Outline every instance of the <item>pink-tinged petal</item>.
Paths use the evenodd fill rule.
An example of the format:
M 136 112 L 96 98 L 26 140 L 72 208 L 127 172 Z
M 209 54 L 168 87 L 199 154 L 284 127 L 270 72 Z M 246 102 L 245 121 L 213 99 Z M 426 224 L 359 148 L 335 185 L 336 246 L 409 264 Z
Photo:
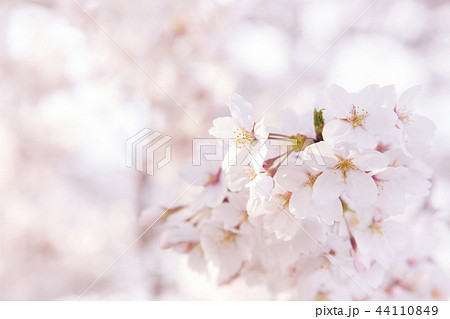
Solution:
M 380 134 L 392 132 L 395 130 L 395 126 L 398 120 L 398 117 L 394 111 L 390 109 L 384 108 L 380 108 L 379 110 L 369 113 L 365 120 L 364 128 L 370 132 L 376 134 Z
M 405 194 L 402 188 L 399 186 L 397 182 L 381 181 L 378 183 L 379 193 L 379 197 L 376 203 L 376 205 L 381 211 L 385 216 L 392 216 L 401 214 L 404 212 Z
M 426 139 L 430 139 L 433 137 L 436 127 L 433 121 L 426 117 L 419 115 L 415 114 L 411 116 L 411 121 L 410 125 L 405 125 L 405 130 L 409 138 L 418 139 L 425 137 Z
M 244 219 L 246 215 L 245 209 L 236 210 L 231 203 L 224 203 L 223 204 L 213 209 L 211 213 L 212 215 L 212 220 L 222 222 L 224 225 L 224 229 L 231 230 L 236 228 Z
M 407 136 L 406 143 L 407 150 L 415 157 L 419 157 L 426 154 L 429 150 L 431 142 L 435 134 L 435 130 L 436 128 L 433 122 L 429 119 L 423 116 L 417 115 L 411 115 L 411 122 L 409 125 L 405 125 L 404 130 Z
M 254 135 L 257 140 L 262 143 L 265 143 L 267 140 L 269 133 L 263 121 L 263 118 L 261 118 L 255 123 L 254 128 Z
M 386 107 L 392 110 L 394 110 L 395 107 L 397 103 L 397 96 L 395 90 L 395 86 L 393 85 L 389 85 L 381 88 L 385 97 L 385 103 L 384 103 Z
M 377 199 L 378 195 L 378 189 L 375 182 L 372 177 L 365 173 L 359 170 L 348 171 L 346 182 L 345 192 L 348 197 L 354 202 L 357 207 L 364 207 L 374 203 Z
M 226 174 L 225 177 L 226 183 L 230 191 L 235 192 L 241 191 L 248 183 L 249 182 L 249 178 L 247 176 L 238 174 Z
M 145 228 L 146 228 L 155 223 L 167 212 L 161 207 L 155 206 L 151 206 L 153 207 L 148 207 L 143 210 L 140 215 L 139 219 L 139 223 Z
M 285 191 L 292 191 L 303 187 L 303 185 L 309 181 L 308 175 L 307 175 L 309 171 L 303 166 L 281 166 L 278 170 L 274 178 L 276 183 L 282 187 Z
M 201 186 L 205 184 L 208 180 L 210 176 L 210 174 L 208 171 L 207 167 L 204 165 L 194 165 L 191 163 L 182 163 L 179 167 L 179 174 L 181 178 L 191 184 L 195 184 L 197 186 Z
M 428 195 L 431 187 L 431 185 L 430 181 L 420 174 L 416 172 L 412 172 L 409 176 L 404 179 L 402 184 L 404 188 L 405 191 L 413 195 L 420 196 L 424 196 Z
M 337 160 L 334 152 L 328 143 L 321 141 L 321 142 L 313 144 L 309 146 L 303 151 L 302 156 L 302 163 L 306 163 L 308 166 L 320 171 L 321 171 L 327 168 L 335 166 L 337 164 Z
M 323 204 L 336 199 L 343 193 L 345 187 L 345 183 L 341 172 L 333 170 L 325 170 L 316 180 L 313 187 L 313 198 L 316 203 Z
M 251 195 L 256 195 L 261 198 L 265 198 L 271 195 L 274 185 L 274 183 L 272 177 L 266 174 L 260 174 L 254 178 L 248 185 L 250 186 L 251 190 Z
M 353 163 L 360 169 L 363 171 L 369 171 L 381 169 L 385 168 L 388 164 L 389 160 L 388 157 L 381 153 L 376 151 L 368 151 L 361 153 L 353 159 Z
M 327 239 L 327 233 L 328 227 L 324 227 L 324 225 L 316 220 L 306 220 L 302 222 L 303 226 L 308 233 L 318 242 L 325 242 Z M 306 234 L 307 233 L 302 231 L 298 233 L 301 233 L 302 235 L 306 235 L 306 238 L 311 238 Z M 313 244 L 312 248 L 318 247 L 317 246 L 317 244 L 313 242 Z
M 397 167 L 388 167 L 382 171 L 376 174 L 377 179 L 384 180 L 392 181 L 401 179 L 407 176 L 409 171 L 408 168 L 401 166 Z
M 230 146 L 224 157 L 222 164 L 222 169 L 225 173 L 234 172 L 239 172 L 240 174 L 250 168 L 251 162 L 253 160 L 260 160 L 265 156 L 266 148 L 258 145 L 254 147 L 255 153 L 251 153 L 251 152 L 244 144 L 238 148 L 239 145 L 234 144 Z
M 369 271 L 365 277 L 366 278 L 364 282 L 374 289 L 379 288 L 380 286 L 383 282 L 385 278 L 386 271 L 384 267 L 379 263 L 375 262 L 371 266 Z
M 333 85 L 327 90 L 328 96 L 328 100 L 326 110 L 333 114 L 337 118 L 341 118 L 345 119 L 348 115 L 352 108 L 352 104 L 349 95 L 347 91 L 341 87 L 337 85 Z
M 233 119 L 230 117 L 220 117 L 213 120 L 213 127 L 209 129 L 209 134 L 216 137 L 217 138 L 224 138 L 228 139 L 232 138 L 236 138 L 236 136 L 234 132 L 238 127 L 235 123 Z
M 415 115 L 410 116 L 410 123 L 404 126 L 404 131 L 407 137 L 406 143 L 408 151 L 413 155 L 417 157 L 425 154 L 429 149 L 431 140 L 432 140 L 435 134 L 436 127 L 432 121 L 426 117 L 419 115 Z
M 190 206 L 190 209 L 196 211 L 205 207 L 205 206 L 210 207 L 216 207 L 222 203 L 227 193 L 227 189 L 225 181 L 221 181 L 223 182 L 217 184 L 208 186 L 203 188 L 203 189 L 197 197 Z
M 238 193 L 228 193 L 227 195 L 229 202 L 232 206 L 234 210 L 241 211 L 245 210 L 248 199 L 248 194 L 244 192 L 240 192 Z
M 316 205 L 318 213 L 319 211 L 319 216 L 322 221 L 326 224 L 329 225 L 333 225 L 335 221 L 340 221 L 343 215 L 343 209 L 341 201 L 338 199 L 336 199 L 322 205 Z
M 377 141 L 374 135 L 363 128 L 363 127 L 359 126 L 354 128 L 349 135 L 349 141 L 355 143 L 358 147 L 362 149 L 366 149 L 375 148 L 377 144 Z
M 317 216 L 316 205 L 312 198 L 312 189 L 309 187 L 305 187 L 299 190 L 292 193 L 289 204 L 289 209 L 291 213 L 295 215 L 295 217 L 302 219 L 303 218 L 311 218 Z
M 408 89 L 400 95 L 397 105 L 397 108 L 407 110 L 408 112 L 412 112 L 414 108 L 414 100 L 420 91 L 420 86 L 415 86 Z
M 364 254 L 363 254 L 359 251 L 354 251 L 352 248 L 351 252 L 351 256 L 352 256 L 355 269 L 358 273 L 362 273 L 367 271 L 370 267 L 370 259 L 368 255 Z
M 322 134 L 325 142 L 329 143 L 330 145 L 334 145 L 339 142 L 345 140 L 352 129 L 352 124 L 346 120 L 339 119 L 335 119 L 325 124 Z
M 200 237 L 197 229 L 190 224 L 185 223 L 174 226 L 168 229 L 161 235 L 160 239 L 159 244 L 162 249 L 167 249 L 172 247 L 176 245 L 187 243 L 194 243 L 199 242 Z
M 271 233 L 274 233 L 277 239 L 285 241 L 289 241 L 301 230 L 297 224 L 293 221 L 291 216 L 284 211 L 278 211 L 274 214 L 266 214 L 263 219 L 263 226 L 265 230 Z
M 379 109 L 383 105 L 384 101 L 384 97 L 383 92 L 380 87 L 376 84 L 372 84 L 367 86 L 357 94 L 351 96 L 354 97 L 353 104 L 362 108 L 370 112 L 371 111 Z
M 220 285 L 228 282 L 234 278 L 239 272 L 244 261 L 250 256 L 251 250 L 251 246 L 250 237 L 241 235 L 222 228 L 222 224 L 217 222 L 205 222 L 200 229 L 200 243 L 204 253 L 205 259 L 216 267 L 218 271 L 218 281 Z
M 233 94 L 229 99 L 227 103 L 229 107 L 231 115 L 234 121 L 239 127 L 244 128 L 249 131 L 251 131 L 254 122 L 253 117 L 253 107 L 245 98 L 238 94 Z

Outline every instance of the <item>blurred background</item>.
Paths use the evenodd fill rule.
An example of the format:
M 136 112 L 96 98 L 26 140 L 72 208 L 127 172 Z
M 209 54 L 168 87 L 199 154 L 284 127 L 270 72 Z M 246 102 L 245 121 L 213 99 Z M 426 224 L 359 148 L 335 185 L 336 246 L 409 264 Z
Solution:
M 144 208 L 155 205 L 169 205 L 188 187 L 177 179 L 177 164 L 190 159 L 193 137 L 206 137 L 213 118 L 228 114 L 224 101 L 236 91 L 252 102 L 258 114 L 267 108 L 312 64 L 308 72 L 269 109 L 266 119 L 269 124 L 277 123 L 280 110 L 290 107 L 300 111 L 311 107 L 318 91 L 336 82 L 351 92 L 372 83 L 397 85 L 398 93 L 414 85 L 423 87 L 415 111 L 433 119 L 437 126 L 437 137 L 427 162 L 436 170 L 429 204 L 442 221 L 443 227 L 435 231 L 441 241 L 435 242 L 444 256 L 449 251 L 450 151 L 450 0 L 379 0 L 359 20 L 355 21 L 374 1 L 358 0 L 277 0 L 184 0 L 77 0 L 79 5 L 72 0 L 0 0 L 0 299 L 75 300 L 120 256 L 148 225 Z M 206 278 L 189 270 L 184 257 L 158 248 L 156 228 L 151 230 L 138 242 L 84 295 L 83 299 L 175 300 L 180 299 L 265 299 L 271 296 L 262 288 L 241 287 L 239 283 L 218 289 Z M 126 166 L 126 140 L 146 127 L 171 136 L 172 161 L 153 176 L 146 175 Z M 330 46 L 351 24 L 350 29 L 322 56 Z M 450 262 L 442 257 L 442 268 L 450 269 Z M 194 117 L 188 116 L 179 105 Z

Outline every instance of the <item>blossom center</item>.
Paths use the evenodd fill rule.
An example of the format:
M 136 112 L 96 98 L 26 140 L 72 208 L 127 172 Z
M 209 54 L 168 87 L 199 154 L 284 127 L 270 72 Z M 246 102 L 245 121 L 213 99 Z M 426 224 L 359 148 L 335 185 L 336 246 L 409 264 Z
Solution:
M 287 206 L 291 198 L 292 194 L 292 192 L 288 192 L 290 191 L 281 194 L 278 194 L 277 196 L 281 201 L 281 205 L 283 208 L 287 208 Z
M 379 234 L 380 235 L 382 235 L 383 234 L 382 227 L 379 223 L 373 222 L 375 223 L 372 223 L 369 227 L 372 231 Z
M 210 173 L 206 182 L 204 185 L 205 187 L 208 186 L 218 184 L 220 181 L 221 170 L 220 168 L 216 174 Z
M 385 180 L 379 178 L 375 175 L 373 176 L 372 177 L 372 178 L 374 181 L 376 185 L 380 190 L 384 190 L 384 184 Z
M 234 233 L 233 232 L 224 230 L 223 232 L 222 230 L 222 236 L 219 241 L 220 244 L 229 243 L 234 242 L 237 235 Z
M 397 105 L 395 108 L 395 112 L 402 123 L 407 124 L 411 123 L 410 114 L 411 113 L 406 107 L 400 108 Z
M 358 106 L 353 105 L 352 109 L 347 117 L 347 121 L 351 123 L 354 128 L 366 124 L 366 120 L 365 120 L 368 115 L 368 113 L 365 109 Z
M 336 155 L 339 161 L 333 168 L 333 169 L 338 170 L 340 170 L 344 179 L 346 179 L 349 171 L 356 170 L 357 168 L 353 163 L 351 159 L 345 159 L 337 155 Z
M 307 174 L 308 180 L 304 185 L 304 187 L 307 187 L 308 186 L 312 188 L 318 176 L 319 175 L 315 175 L 310 172 Z
M 248 217 L 249 217 L 247 210 L 241 210 L 240 212 L 242 220 L 241 221 L 241 222 L 245 222 L 248 221 Z
M 233 133 L 234 133 L 236 137 L 236 141 L 238 145 L 237 147 L 240 148 L 239 144 L 249 145 L 256 140 L 256 138 L 254 134 L 254 130 L 250 131 L 246 130 L 245 126 L 241 128 L 236 128 Z
M 249 166 L 243 171 L 244 176 L 246 176 L 250 180 L 254 180 L 256 178 L 257 174 L 250 164 L 246 164 Z

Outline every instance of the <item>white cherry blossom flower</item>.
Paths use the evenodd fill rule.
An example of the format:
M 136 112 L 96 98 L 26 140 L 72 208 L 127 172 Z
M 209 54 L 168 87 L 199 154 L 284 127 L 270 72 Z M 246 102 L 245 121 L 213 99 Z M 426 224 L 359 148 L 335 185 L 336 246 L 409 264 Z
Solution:
M 190 163 L 184 163 L 180 165 L 179 172 L 180 176 L 186 181 L 197 186 L 202 186 L 201 192 L 191 204 L 191 209 L 196 210 L 200 209 L 206 206 L 209 207 L 215 207 L 222 203 L 227 191 L 227 185 L 225 180 L 225 176 L 222 170 L 222 166 L 220 161 L 202 161 L 201 165 L 194 165 Z
M 323 132 L 324 140 L 333 145 L 341 142 L 348 143 L 354 143 L 360 148 L 374 148 L 377 144 L 376 135 L 394 131 L 397 118 L 392 109 L 382 107 L 384 103 L 384 91 L 377 85 L 372 85 L 368 86 L 358 93 L 354 94 L 349 94 L 344 88 L 334 85 L 328 90 L 328 100 L 324 110 L 336 118 L 326 123 Z
M 404 212 L 405 200 L 405 196 L 404 181 L 408 174 L 409 173 L 406 167 L 401 166 L 399 167 L 388 167 L 380 172 L 372 176 L 378 188 L 378 196 L 377 200 L 374 204 L 375 209 L 380 213 L 380 217 L 386 217 L 398 215 Z
M 394 110 L 397 117 L 396 127 L 403 133 L 404 138 L 399 140 L 406 146 L 406 154 L 410 156 L 421 156 L 427 152 L 431 141 L 435 132 L 435 126 L 431 120 L 421 115 L 415 114 L 414 111 L 415 99 L 420 90 L 420 86 L 414 86 L 401 94 L 397 101 L 394 88 L 393 87 L 388 91 L 387 98 L 387 106 Z
M 302 219 L 306 218 L 311 219 L 317 219 L 317 218 L 328 225 L 332 225 L 336 221 L 341 219 L 343 211 L 341 201 L 337 198 L 331 200 L 320 204 L 313 200 L 313 187 L 317 178 L 321 173 L 313 170 L 306 166 L 298 166 L 293 165 L 289 166 L 281 166 L 275 177 L 276 182 L 284 189 L 290 191 L 289 208 L 290 212 L 294 214 L 296 218 Z
M 395 167 L 404 167 L 408 169 L 408 172 L 401 181 L 402 187 L 406 193 L 418 196 L 425 196 L 429 194 L 431 186 L 430 178 L 432 177 L 432 172 L 430 168 L 422 161 L 418 159 L 413 159 L 402 152 L 403 151 L 396 149 L 398 150 L 391 150 L 384 153 L 389 158 L 390 162 L 390 166 Z
M 213 121 L 213 126 L 209 131 L 209 133 L 217 138 L 226 139 L 234 139 L 238 148 L 246 147 L 250 148 L 250 146 L 256 142 L 260 142 L 264 143 L 267 138 L 268 134 L 263 123 L 263 117 L 256 121 L 255 120 L 253 114 L 253 106 L 240 95 L 234 94 L 227 103 L 232 117 L 222 117 L 218 118 Z
M 365 225 L 361 225 L 353 230 L 353 233 L 357 244 L 358 250 L 367 257 L 378 262 L 385 267 L 389 267 L 391 265 L 396 247 L 398 248 L 401 241 L 400 240 L 404 233 L 400 228 L 398 224 L 392 221 L 387 220 L 383 221 L 373 221 L 366 227 Z
M 260 205 L 254 205 L 250 207 L 249 213 L 251 217 L 262 217 L 262 227 L 268 232 L 275 235 L 276 239 L 285 241 L 290 240 L 300 231 L 300 228 L 293 219 L 294 217 L 289 211 L 289 204 L 292 193 L 276 185 L 271 192 L 270 197 L 265 200 L 258 203 Z M 254 202 L 249 201 L 249 204 Z
M 222 223 L 213 221 L 202 223 L 200 230 L 201 237 L 200 241 L 204 254 L 206 260 L 212 262 L 213 267 L 217 268 L 218 272 L 217 282 L 220 284 L 224 284 L 230 281 L 237 276 L 242 267 L 244 262 L 250 259 L 252 246 L 251 233 L 248 228 L 238 230 L 230 230 L 224 229 Z
M 267 153 L 267 148 L 265 144 L 257 143 L 251 149 L 245 148 L 236 148 L 231 145 L 222 163 L 222 169 L 226 174 L 226 180 L 228 187 L 231 191 L 239 191 L 254 180 L 259 174 L 265 171 L 263 167 L 265 157 Z
M 190 250 L 195 244 L 199 242 L 200 238 L 199 234 L 198 229 L 189 223 L 179 223 L 177 224 L 173 224 L 166 228 L 166 229 L 161 236 L 159 241 L 161 249 L 167 249 L 173 247 L 177 247 L 178 251 L 186 252 Z
M 247 221 L 249 216 L 246 208 L 249 196 L 247 193 L 231 193 L 231 192 L 227 194 L 227 201 L 215 208 L 211 212 L 211 220 L 217 221 L 223 223 L 224 229 L 233 231 L 238 230 L 241 224 Z
M 378 190 L 375 182 L 372 177 L 372 171 L 383 169 L 388 165 L 388 158 L 381 153 L 376 151 L 357 152 L 353 150 L 341 149 L 332 149 L 326 142 L 318 142 L 312 147 L 308 147 L 314 155 L 323 158 L 325 166 L 317 165 L 311 160 L 308 164 L 312 166 L 320 173 L 315 180 L 313 187 L 313 192 L 312 197 L 317 203 L 324 204 L 337 199 L 344 193 L 358 206 L 366 206 L 374 203 L 377 198 Z

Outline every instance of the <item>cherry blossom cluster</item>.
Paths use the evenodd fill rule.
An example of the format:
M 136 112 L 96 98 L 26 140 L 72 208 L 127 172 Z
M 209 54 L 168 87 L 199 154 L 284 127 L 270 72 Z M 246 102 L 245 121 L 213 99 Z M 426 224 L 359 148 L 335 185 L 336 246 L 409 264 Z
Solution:
M 213 153 L 201 154 L 199 162 L 180 165 L 180 176 L 198 190 L 190 204 L 168 208 L 163 215 L 164 224 L 160 244 L 162 248 L 172 248 L 189 256 L 189 263 L 192 268 L 207 274 L 221 286 L 238 279 L 250 285 L 264 285 L 278 298 L 323 300 L 418 299 L 440 299 L 447 294 L 443 278 L 436 268 L 432 257 L 427 250 L 418 248 L 426 236 L 427 223 L 431 222 L 423 203 L 430 190 L 432 173 L 423 160 L 433 136 L 434 125 L 428 118 L 413 113 L 413 101 L 419 89 L 415 86 L 397 97 L 393 86 L 370 85 L 358 93 L 349 93 L 340 86 L 334 85 L 319 94 L 311 112 L 300 115 L 289 109 L 282 113 L 279 127 L 270 127 L 264 124 L 264 117 L 254 114 L 252 105 L 240 95 L 234 94 L 227 102 L 231 116 L 215 119 L 209 133 L 216 139 Z M 419 220 L 422 226 L 416 232 L 414 227 Z

